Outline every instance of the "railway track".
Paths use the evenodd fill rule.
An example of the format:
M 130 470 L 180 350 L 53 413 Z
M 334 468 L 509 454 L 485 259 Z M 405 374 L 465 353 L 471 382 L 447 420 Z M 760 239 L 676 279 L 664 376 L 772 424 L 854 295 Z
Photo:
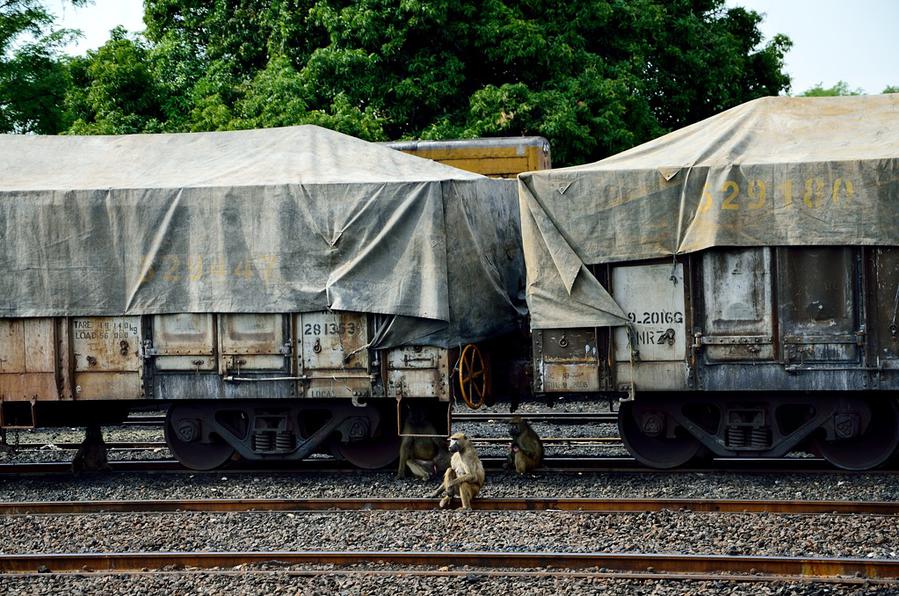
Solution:
M 606 513 L 674 511 L 729 513 L 832 514 L 899 515 L 899 501 L 844 501 L 657 498 L 600 499 L 580 498 L 485 498 L 473 500 L 472 505 L 475 510 L 488 511 L 568 511 Z M 200 512 L 353 511 L 425 511 L 438 509 L 438 499 L 418 498 L 310 498 L 306 499 L 180 499 L 0 502 L 0 516 L 12 515 L 175 512 L 180 511 Z
M 581 446 L 586 447 L 623 445 L 619 437 L 549 437 L 542 439 L 545 446 L 563 446 L 568 447 Z M 141 450 L 168 449 L 167 444 L 163 441 L 106 441 L 106 449 L 119 450 Z M 80 447 L 80 443 L 39 443 L 30 442 L 10 445 L 13 449 L 25 451 L 46 450 L 76 450 Z M 509 444 L 510 440 L 508 437 L 479 437 L 471 439 L 476 447 L 497 446 L 503 446 Z
M 461 412 L 452 414 L 452 420 L 459 422 L 493 422 L 508 421 L 517 416 L 530 422 L 537 421 L 545 421 L 560 424 L 617 424 L 618 412 L 552 412 L 530 413 L 501 413 L 479 412 Z M 162 426 L 165 420 L 165 415 L 132 415 L 125 419 L 122 425 L 143 427 L 150 426 Z
M 242 574 L 249 571 L 245 566 L 273 564 L 280 565 L 331 565 L 336 566 L 380 564 L 403 567 L 386 572 L 392 575 L 402 575 L 410 567 L 436 567 L 440 569 L 467 566 L 466 573 L 471 574 L 474 569 L 535 569 L 547 574 L 546 568 L 573 570 L 594 569 L 609 576 L 608 571 L 645 573 L 654 579 L 666 579 L 667 574 L 684 574 L 693 579 L 722 579 L 730 581 L 780 581 L 791 580 L 857 583 L 864 580 L 895 582 L 899 581 L 899 560 L 839 558 L 664 554 L 644 553 L 461 551 L 253 551 L 249 552 L 139 552 L 117 553 L 37 553 L 0 555 L 0 573 L 82 573 L 99 571 L 125 573 L 176 568 L 229 570 L 240 565 Z
M 705 463 L 697 467 L 682 467 L 669 470 L 657 470 L 646 467 L 630 457 L 568 457 L 546 458 L 539 473 L 648 473 L 671 474 L 737 472 L 744 473 L 821 473 L 826 474 L 847 473 L 818 458 L 762 458 L 720 459 Z M 236 462 L 221 468 L 205 472 L 187 469 L 175 460 L 141 460 L 108 462 L 112 471 L 123 473 L 160 473 L 181 472 L 194 474 L 243 473 L 294 473 L 298 472 L 335 473 L 359 473 L 364 471 L 347 463 L 328 458 L 317 458 L 293 462 L 260 462 L 254 463 Z M 0 464 L 0 476 L 28 474 L 37 475 L 72 475 L 69 462 L 25 462 Z M 506 459 L 501 457 L 481 457 L 487 471 L 501 471 Z M 876 473 L 896 473 L 897 469 L 880 469 Z M 390 471 L 389 466 L 382 471 Z

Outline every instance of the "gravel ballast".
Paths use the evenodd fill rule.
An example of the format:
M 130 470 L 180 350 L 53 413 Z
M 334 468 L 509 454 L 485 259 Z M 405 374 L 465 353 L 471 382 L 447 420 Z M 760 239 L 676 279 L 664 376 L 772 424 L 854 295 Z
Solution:
M 6 536 L 0 547 L 3 553 L 56 552 L 301 550 L 390 550 L 622 552 L 745 555 L 899 558 L 899 529 L 893 516 L 857 515 L 712 514 L 668 511 L 628 514 L 609 514 L 549 511 L 535 512 L 439 511 L 366 511 L 210 513 L 103 513 L 84 515 L 17 515 L 0 517 L 0 535 Z
M 290 472 L 277 473 L 249 472 L 236 473 L 223 470 L 214 473 L 123 473 L 47 476 L 0 477 L 0 501 L 192 498 L 311 498 L 424 497 L 439 486 L 439 481 L 397 480 L 393 471 L 328 473 Z M 846 500 L 899 500 L 899 475 L 892 473 L 783 473 L 675 472 L 541 473 L 526 477 L 507 472 L 491 472 L 480 497 L 689 498 Z
M 891 586 L 871 584 L 843 584 L 777 582 L 769 583 L 675 580 L 640 580 L 549 576 L 545 577 L 488 577 L 473 570 L 463 575 L 446 577 L 365 575 L 336 573 L 324 575 L 292 575 L 287 572 L 238 574 L 182 573 L 115 575 L 88 574 L 80 576 L 0 577 L 0 588 L 15 594 L 48 594 L 62 592 L 93 595 L 118 594 L 140 596 L 151 594 L 375 594 L 383 595 L 480 594 L 487 596 L 507 596 L 511 594 L 583 594 L 587 595 L 632 594 L 642 596 L 681 596 L 701 594 L 727 594 L 731 596 L 850 596 L 896 593 Z
M 335 573 L 309 576 L 291 575 L 286 572 L 241 574 L 183 573 L 116 575 L 91 574 L 80 576 L 0 577 L 0 590 L 23 595 L 61 593 L 98 595 L 117 594 L 140 596 L 154 594 L 341 594 L 414 594 L 424 596 L 435 594 L 476 594 L 488 596 L 508 596 L 512 594 L 546 594 L 671 596 L 717 594 L 736 596 L 865 596 L 895 593 L 894 587 L 874 584 L 842 584 L 791 582 L 762 583 L 744 582 L 674 580 L 628 580 L 624 579 L 564 577 L 488 577 L 473 570 L 465 575 L 448 577 L 363 575 Z

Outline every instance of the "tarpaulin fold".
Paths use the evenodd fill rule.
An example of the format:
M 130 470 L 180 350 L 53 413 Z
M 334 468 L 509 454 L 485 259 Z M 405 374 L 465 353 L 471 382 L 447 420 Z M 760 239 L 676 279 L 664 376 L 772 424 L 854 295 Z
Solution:
M 527 297 L 533 328 L 569 327 L 576 320 L 583 326 L 624 324 L 622 313 L 609 305 L 615 302 L 590 273 L 589 265 L 666 257 L 726 246 L 899 245 L 899 94 L 875 96 L 820 98 L 773 97 L 757 99 L 594 164 L 519 175 L 519 195 L 527 277 Z M 576 291 L 579 279 L 587 289 Z
M 5 135 L 0 139 L 0 269 L 0 317 L 145 315 L 187 312 L 236 313 L 279 313 L 342 310 L 402 317 L 380 346 L 419 342 L 445 346 L 479 340 L 514 329 L 524 310 L 520 236 L 514 182 L 486 178 L 317 127 L 302 127 L 217 133 L 99 137 L 44 137 Z

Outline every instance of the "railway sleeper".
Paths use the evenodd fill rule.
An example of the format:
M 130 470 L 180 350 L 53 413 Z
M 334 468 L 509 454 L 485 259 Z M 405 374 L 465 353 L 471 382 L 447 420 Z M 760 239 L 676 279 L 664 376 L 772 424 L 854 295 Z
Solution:
M 671 393 L 637 395 L 634 400 L 622 402 L 619 423 L 622 438 L 629 451 L 641 462 L 651 467 L 668 468 L 679 466 L 704 453 L 719 457 L 781 457 L 793 451 L 807 451 L 821 456 L 837 467 L 853 470 L 869 469 L 887 463 L 899 444 L 899 408 L 894 397 L 860 392 L 834 392 L 830 394 L 733 395 L 729 394 L 680 395 Z

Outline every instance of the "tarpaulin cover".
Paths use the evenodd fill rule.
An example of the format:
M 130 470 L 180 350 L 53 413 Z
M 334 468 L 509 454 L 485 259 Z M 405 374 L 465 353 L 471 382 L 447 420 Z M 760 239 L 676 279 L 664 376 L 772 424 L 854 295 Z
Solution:
M 533 329 L 617 325 L 625 323 L 624 314 L 585 265 L 664 257 L 721 246 L 899 245 L 899 94 L 893 95 L 821 98 L 772 97 L 755 100 L 601 161 L 577 167 L 521 174 L 518 182 L 527 277 L 527 295 Z
M 426 341 L 439 346 L 475 341 L 512 329 L 524 311 L 522 266 L 515 182 L 489 179 L 311 125 L 276 129 L 216 133 L 79 137 L 1 136 L 0 145 L 0 316 L 103 316 L 201 312 L 226 313 L 278 313 L 338 310 L 399 316 L 382 335 L 382 345 Z

